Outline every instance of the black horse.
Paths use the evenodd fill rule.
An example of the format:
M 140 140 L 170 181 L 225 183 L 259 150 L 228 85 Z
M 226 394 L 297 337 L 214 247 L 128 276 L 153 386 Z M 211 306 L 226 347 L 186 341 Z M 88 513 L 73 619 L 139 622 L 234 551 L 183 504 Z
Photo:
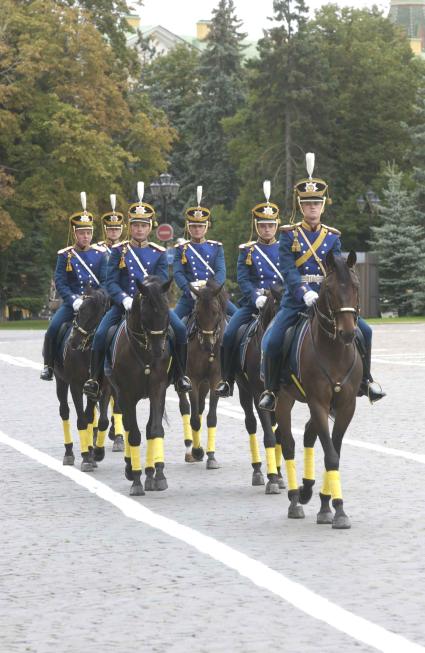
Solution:
M 276 411 L 287 472 L 290 504 L 287 517 L 296 518 L 304 517 L 302 506 L 310 500 L 314 483 L 314 445 L 318 435 L 324 452 L 324 481 L 320 495 L 322 505 L 316 519 L 319 524 L 332 524 L 333 528 L 350 528 L 350 521 L 344 511 L 339 472 L 339 468 L 342 440 L 355 412 L 356 398 L 362 377 L 363 365 L 355 343 L 357 318 L 359 314 L 359 282 L 354 269 L 356 255 L 352 250 L 346 260 L 329 252 L 326 258 L 326 275 L 307 327 L 303 331 L 298 345 L 299 355 L 298 384 L 281 385 Z M 291 410 L 296 400 L 307 403 L 312 417 L 306 424 L 304 436 L 304 473 L 302 486 L 298 488 L 295 461 L 295 443 L 291 431 Z M 335 419 L 331 439 L 328 420 L 330 413 Z M 330 498 L 336 514 L 331 511 Z
M 252 479 L 252 486 L 264 485 L 264 479 L 261 469 L 261 460 L 256 432 L 257 428 L 257 422 L 253 408 L 255 407 L 263 429 L 264 441 L 266 456 L 268 482 L 266 486 L 266 494 L 278 494 L 284 485 L 281 470 L 282 451 L 280 444 L 277 440 L 279 435 L 272 426 L 269 413 L 258 408 L 259 399 L 264 388 L 260 375 L 261 347 L 261 341 L 265 331 L 278 310 L 283 290 L 283 286 L 277 285 L 271 287 L 267 294 L 267 301 L 261 310 L 256 323 L 254 332 L 247 345 L 243 363 L 237 356 L 238 364 L 236 380 L 238 386 L 240 402 L 245 414 L 245 426 L 250 439 L 251 461 L 253 470 Z
M 170 362 L 170 350 L 168 341 L 169 319 L 169 308 L 166 294 L 173 279 L 163 283 L 158 277 L 149 276 L 142 282 L 137 282 L 138 292 L 135 296 L 130 310 L 126 315 L 125 321 L 119 328 L 114 342 L 111 366 L 110 380 L 115 390 L 118 404 L 122 412 L 125 432 L 125 474 L 127 479 L 133 481 L 129 495 L 138 496 L 145 494 L 141 478 L 141 434 L 137 423 L 136 408 L 140 399 L 148 397 L 150 404 L 150 412 L 146 430 L 147 445 L 145 490 L 165 490 L 168 486 L 164 471 L 164 431 L 162 423 L 165 407 L 165 397 L 168 384 L 168 370 Z
M 84 407 L 83 385 L 88 376 L 91 343 L 97 327 L 105 312 L 107 305 L 107 298 L 103 290 L 93 288 L 89 285 L 85 290 L 81 306 L 75 317 L 71 328 L 61 349 L 62 354 L 61 359 L 57 356 L 54 365 L 54 371 L 57 396 L 60 404 L 59 410 L 63 423 L 65 454 L 63 460 L 63 465 L 73 465 L 75 460 L 69 418 L 68 389 L 70 389 L 77 415 L 77 426 L 79 434 L 82 459 L 81 471 L 92 471 L 96 465 L 93 456 L 93 431 L 95 419 L 94 410 L 95 402 L 89 399 Z M 105 413 L 105 407 L 101 404 L 101 413 Z
M 209 279 L 204 287 L 191 289 L 196 299 L 193 313 L 188 322 L 189 337 L 187 372 L 192 384 L 192 390 L 189 395 L 190 405 L 185 394 L 179 394 L 179 405 L 183 423 L 186 452 L 185 458 L 186 462 L 202 461 L 204 456 L 204 450 L 201 443 L 201 427 L 206 398 L 209 391 L 209 407 L 207 417 L 208 438 L 206 451 L 207 455 L 206 469 L 217 469 L 219 465 L 215 457 L 215 451 L 217 420 L 217 407 L 218 399 L 214 390 L 220 378 L 220 370 L 219 353 L 223 337 L 226 320 L 226 309 L 228 298 L 223 285 L 218 285 L 213 279 Z

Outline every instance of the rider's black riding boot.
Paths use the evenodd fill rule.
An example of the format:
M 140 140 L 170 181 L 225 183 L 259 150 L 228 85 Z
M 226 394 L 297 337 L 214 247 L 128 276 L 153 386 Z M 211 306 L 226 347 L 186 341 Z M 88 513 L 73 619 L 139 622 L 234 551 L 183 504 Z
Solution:
M 234 355 L 231 347 L 225 347 L 222 345 L 220 349 L 221 374 L 221 378 L 215 390 L 215 394 L 221 398 L 227 398 L 233 395 L 235 377 L 234 366 Z
M 44 363 L 44 367 L 40 375 L 40 379 L 49 381 L 53 379 L 54 357 L 54 341 L 46 332 L 45 336 L 43 350 Z
M 259 408 L 269 411 L 274 411 L 276 407 L 276 394 L 279 390 L 280 382 L 281 360 L 281 356 L 269 356 L 264 353 L 264 382 L 265 390 L 260 397 Z
M 91 350 L 90 367 L 90 378 L 85 383 L 83 387 L 83 391 L 86 396 L 97 401 L 99 398 L 101 385 L 103 378 L 104 352 Z
M 177 392 L 184 393 L 190 392 L 192 389 L 191 381 L 186 375 L 187 349 L 187 343 L 180 343 L 174 342 L 174 354 L 175 358 L 174 363 L 174 367 L 175 371 L 174 376 L 175 388 Z
M 357 341 L 359 353 L 360 353 L 363 363 L 363 378 L 359 389 L 358 396 L 362 396 L 364 395 L 368 397 L 371 403 L 373 403 L 381 399 L 387 395 L 383 392 L 380 385 L 374 381 L 370 371 L 371 363 L 371 347 L 367 345 L 364 348 L 362 341 Z

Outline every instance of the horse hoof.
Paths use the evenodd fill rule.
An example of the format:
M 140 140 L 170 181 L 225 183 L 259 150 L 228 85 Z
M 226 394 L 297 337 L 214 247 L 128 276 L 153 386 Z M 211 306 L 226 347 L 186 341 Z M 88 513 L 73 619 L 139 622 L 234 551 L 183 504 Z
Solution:
M 316 519 L 317 524 L 333 524 L 333 514 L 330 510 L 326 512 L 321 512 L 317 513 L 317 521 Z
M 301 505 L 297 504 L 298 505 L 290 505 L 288 509 L 288 518 L 295 519 L 300 519 L 305 517 L 304 511 Z
M 279 477 L 278 475 L 278 487 L 281 489 L 285 489 L 285 485 L 284 480 L 281 474 Z
M 192 463 L 196 462 L 196 460 L 192 454 L 192 453 L 189 452 L 185 454 L 185 462 L 188 463 Z
M 153 491 L 156 489 L 154 477 L 146 477 L 145 482 L 145 491 Z
M 133 472 L 131 466 L 132 465 L 126 465 L 125 468 L 125 476 L 127 480 L 132 481 L 134 480 Z
M 351 524 L 349 519 L 347 515 L 343 514 L 341 515 L 335 515 L 332 521 L 332 528 L 335 529 L 349 529 L 351 528 Z
M 304 505 L 308 503 L 312 497 L 313 493 L 312 491 L 312 487 L 309 487 L 307 487 L 303 485 L 299 487 L 299 502 Z
M 114 440 L 112 448 L 112 452 L 123 452 L 124 450 L 124 443 L 123 436 L 121 435 L 117 435 Z
M 191 452 L 195 462 L 200 462 L 202 461 L 204 457 L 204 453 L 205 453 L 202 447 L 197 448 L 193 447 Z
M 265 482 L 264 477 L 261 471 L 254 471 L 252 477 L 252 486 L 264 486 Z
M 206 462 L 206 468 L 207 470 L 218 469 L 220 468 L 220 466 L 216 459 L 213 457 L 208 457 L 207 461 Z
M 269 481 L 266 483 L 265 494 L 269 495 L 272 494 L 281 494 L 280 489 L 278 483 L 273 483 Z
M 81 471 L 86 472 L 90 472 L 94 471 L 94 467 L 92 462 L 90 461 L 84 461 L 84 459 L 81 463 Z
M 75 461 L 75 457 L 73 454 L 69 455 L 65 454 L 63 458 L 63 465 L 73 466 Z
M 167 479 L 165 478 L 161 478 L 163 479 L 154 479 L 154 487 L 155 491 L 162 491 L 167 489 L 168 487 Z
M 145 495 L 145 492 L 142 484 L 138 484 L 136 485 L 132 485 L 130 489 L 130 496 L 141 496 Z
M 94 460 L 98 462 L 102 461 L 104 459 L 105 455 L 105 447 L 95 447 L 94 450 Z

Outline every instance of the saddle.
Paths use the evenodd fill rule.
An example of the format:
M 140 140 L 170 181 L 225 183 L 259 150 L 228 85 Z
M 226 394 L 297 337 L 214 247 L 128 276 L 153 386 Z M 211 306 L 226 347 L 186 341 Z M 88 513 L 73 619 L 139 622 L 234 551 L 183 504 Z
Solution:
M 64 365 L 63 364 L 67 341 L 72 328 L 72 322 L 64 322 L 61 326 L 58 332 L 56 339 L 56 349 L 55 362 L 60 366 Z
M 240 326 L 237 332 L 235 340 L 235 351 L 239 352 L 239 359 L 242 372 L 245 367 L 247 349 L 250 342 L 256 333 L 258 329 L 260 324 L 260 320 L 259 315 L 254 315 L 252 320 L 248 323 Z

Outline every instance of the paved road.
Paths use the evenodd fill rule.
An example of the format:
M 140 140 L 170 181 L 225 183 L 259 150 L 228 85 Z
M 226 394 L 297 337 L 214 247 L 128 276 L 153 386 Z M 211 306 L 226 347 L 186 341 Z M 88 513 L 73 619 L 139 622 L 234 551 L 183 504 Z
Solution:
M 343 449 L 342 480 L 346 507 L 354 527 L 346 532 L 315 525 L 318 497 L 305 507 L 306 520 L 288 521 L 286 493 L 265 497 L 263 488 L 251 488 L 248 443 L 236 398 L 221 402 L 216 454 L 222 468 L 207 472 L 202 464 L 185 465 L 181 428 L 174 394 L 166 404 L 171 426 L 166 428 L 166 470 L 170 490 L 136 499 L 138 503 L 229 546 L 281 574 L 283 592 L 285 578 L 294 581 L 294 600 L 285 600 L 189 544 L 138 521 L 72 480 L 0 442 L 1 470 L 0 653 L 47 653 L 155 651 L 162 652 L 260 652 L 279 648 L 289 653 L 408 650 L 393 640 L 375 647 L 363 642 L 361 628 L 350 635 L 340 631 L 341 619 L 333 604 L 390 632 L 425 647 L 424 551 L 423 432 L 424 414 L 425 324 L 375 327 L 374 371 L 389 397 L 372 407 L 362 398 Z M 0 332 L 0 431 L 61 461 L 63 451 L 61 427 L 53 384 L 40 383 L 34 363 L 40 363 L 41 332 Z M 124 479 L 121 455 L 109 452 L 94 477 L 127 498 L 130 484 Z M 316 597 L 330 600 L 328 623 L 310 616 Z M 306 603 L 295 607 L 298 587 L 315 592 Z M 300 429 L 308 414 L 304 406 L 296 407 L 294 425 Z M 317 448 L 317 476 L 322 473 L 321 451 Z M 146 408 L 139 409 L 141 424 L 146 417 Z M 384 448 L 376 451 L 363 448 L 369 444 Z

